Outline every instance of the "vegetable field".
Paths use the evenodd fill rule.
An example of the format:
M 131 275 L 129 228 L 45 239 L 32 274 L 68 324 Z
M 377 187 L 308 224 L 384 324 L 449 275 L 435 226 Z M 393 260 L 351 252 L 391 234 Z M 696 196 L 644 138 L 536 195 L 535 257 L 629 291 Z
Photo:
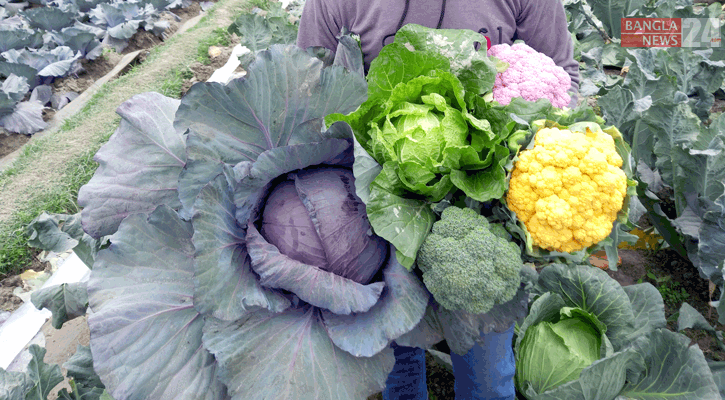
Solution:
M 473 31 L 404 25 L 366 70 L 357 34 L 342 30 L 336 50 L 294 45 L 303 2 L 221 0 L 215 4 L 194 3 L 210 13 L 193 29 L 177 36 L 164 35 L 174 11 L 192 3 L 148 1 L 115 2 L 67 0 L 52 8 L 4 1 L 0 16 L 4 105 L 0 105 L 0 124 L 12 135 L 30 135 L 44 128 L 43 113 L 74 99 L 52 83 L 123 49 L 141 30 L 162 40 L 127 74 L 104 86 L 79 114 L 66 121 L 51 140 L 32 139 L 16 162 L 0 174 L 0 188 L 13 188 L 43 167 L 36 162 L 63 149 L 57 143 L 64 133 L 104 127 L 91 143 L 74 147 L 84 169 L 46 178 L 65 189 L 61 199 L 44 203 L 29 195 L 27 202 L 53 205 L 10 211 L 0 249 L 0 275 L 22 287 L 21 269 L 40 268 L 38 252 L 74 252 L 92 270 L 90 280 L 43 288 L 28 296 L 35 307 L 51 309 L 53 327 L 86 315 L 91 342 L 61 366 L 45 364 L 43 347 L 32 345 L 27 370 L 0 372 L 0 399 L 378 399 L 395 361 L 392 345 L 426 348 L 429 398 L 454 398 L 450 354 L 463 355 L 483 342 L 482 335 L 514 329 L 515 386 L 518 399 L 722 399 L 725 393 L 725 53 L 716 39 L 698 47 L 623 47 L 622 18 L 696 18 L 722 37 L 725 8 L 721 3 L 653 0 L 562 0 L 580 68 L 579 98 L 569 96 L 571 77 L 547 57 L 524 44 L 481 46 L 487 39 Z M 237 44 L 250 49 L 239 58 L 245 76 L 222 83 L 205 81 Z M 139 90 L 158 73 L 167 80 Z M 537 64 L 541 76 L 526 75 Z

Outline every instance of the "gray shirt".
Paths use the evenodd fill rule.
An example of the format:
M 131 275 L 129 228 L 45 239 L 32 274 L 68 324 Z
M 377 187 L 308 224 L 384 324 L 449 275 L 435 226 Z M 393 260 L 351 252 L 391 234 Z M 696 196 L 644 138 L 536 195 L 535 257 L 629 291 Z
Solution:
M 567 27 L 567 20 L 561 0 L 447 0 L 440 29 L 468 29 L 482 33 L 490 38 L 493 45 L 504 43 L 512 44 L 514 40 L 522 40 L 531 47 L 549 56 L 571 76 L 572 105 L 576 105 L 579 80 L 578 63 L 573 58 L 573 43 Z M 366 71 L 383 46 L 391 42 L 405 7 L 405 0 L 307 0 L 302 13 L 297 41 L 299 47 L 322 46 L 334 51 L 337 46 L 337 37 L 343 27 L 360 36 Z M 411 0 L 403 24 L 413 23 L 433 28 L 437 27 L 442 11 L 443 0 Z

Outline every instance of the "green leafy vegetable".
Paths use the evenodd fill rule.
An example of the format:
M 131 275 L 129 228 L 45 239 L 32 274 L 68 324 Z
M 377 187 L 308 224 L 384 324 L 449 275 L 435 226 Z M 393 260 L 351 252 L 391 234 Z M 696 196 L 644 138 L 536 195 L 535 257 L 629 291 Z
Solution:
M 605 272 L 593 267 L 552 264 L 545 267 L 539 276 L 537 287 L 541 294 L 531 305 L 529 314 L 521 325 L 515 346 L 517 368 L 515 382 L 518 390 L 528 399 L 551 400 L 591 398 L 610 399 L 618 398 L 657 399 L 661 398 L 711 400 L 719 399 L 717 386 L 703 354 L 697 346 L 690 346 L 690 339 L 683 335 L 666 330 L 663 300 L 656 288 L 647 283 L 623 287 Z

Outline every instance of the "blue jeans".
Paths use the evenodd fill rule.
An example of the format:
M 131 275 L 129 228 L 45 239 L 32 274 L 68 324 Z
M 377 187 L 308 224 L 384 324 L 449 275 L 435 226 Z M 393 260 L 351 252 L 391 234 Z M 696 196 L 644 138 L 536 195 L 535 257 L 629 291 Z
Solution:
M 513 324 L 508 330 L 502 333 L 491 332 L 482 336 L 483 345 L 475 345 L 464 357 L 451 352 L 455 383 L 455 400 L 514 400 L 516 395 L 513 380 L 515 372 L 515 364 L 512 343 L 514 329 Z M 393 345 L 396 362 L 393 370 L 389 375 L 383 395 L 383 400 L 426 400 L 428 397 L 426 381 L 425 350 L 418 348 Z

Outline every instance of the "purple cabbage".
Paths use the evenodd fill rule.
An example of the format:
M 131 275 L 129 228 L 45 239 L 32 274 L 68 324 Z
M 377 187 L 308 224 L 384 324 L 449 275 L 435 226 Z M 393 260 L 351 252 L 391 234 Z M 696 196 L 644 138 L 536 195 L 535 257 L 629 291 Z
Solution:
M 349 113 L 361 104 L 367 91 L 364 76 L 338 65 L 327 66 L 294 45 L 273 47 L 258 54 L 246 77 L 226 84 L 204 83 L 195 84 L 180 102 L 157 94 L 139 94 L 118 108 L 123 119 L 117 131 L 95 157 L 100 166 L 92 180 L 79 191 L 83 229 L 94 238 L 110 235 L 110 246 L 98 253 L 88 287 L 94 367 L 113 398 L 214 400 L 252 398 L 362 399 L 382 389 L 395 361 L 390 343 L 417 327 L 431 298 L 420 280 L 397 261 L 395 247 L 373 234 L 362 202 L 355 194 L 353 135 L 349 126 L 341 123 L 324 130 L 324 116 L 337 112 Z M 348 60 L 362 60 L 359 47 L 351 38 L 337 50 Z
M 368 284 L 376 274 L 387 258 L 387 245 L 384 240 L 376 235 L 369 235 L 371 228 L 367 218 L 364 203 L 355 195 L 352 170 L 343 168 L 323 167 L 310 169 L 290 174 L 273 189 L 267 200 L 262 217 L 261 233 L 267 241 L 276 246 L 284 255 L 362 284 Z

